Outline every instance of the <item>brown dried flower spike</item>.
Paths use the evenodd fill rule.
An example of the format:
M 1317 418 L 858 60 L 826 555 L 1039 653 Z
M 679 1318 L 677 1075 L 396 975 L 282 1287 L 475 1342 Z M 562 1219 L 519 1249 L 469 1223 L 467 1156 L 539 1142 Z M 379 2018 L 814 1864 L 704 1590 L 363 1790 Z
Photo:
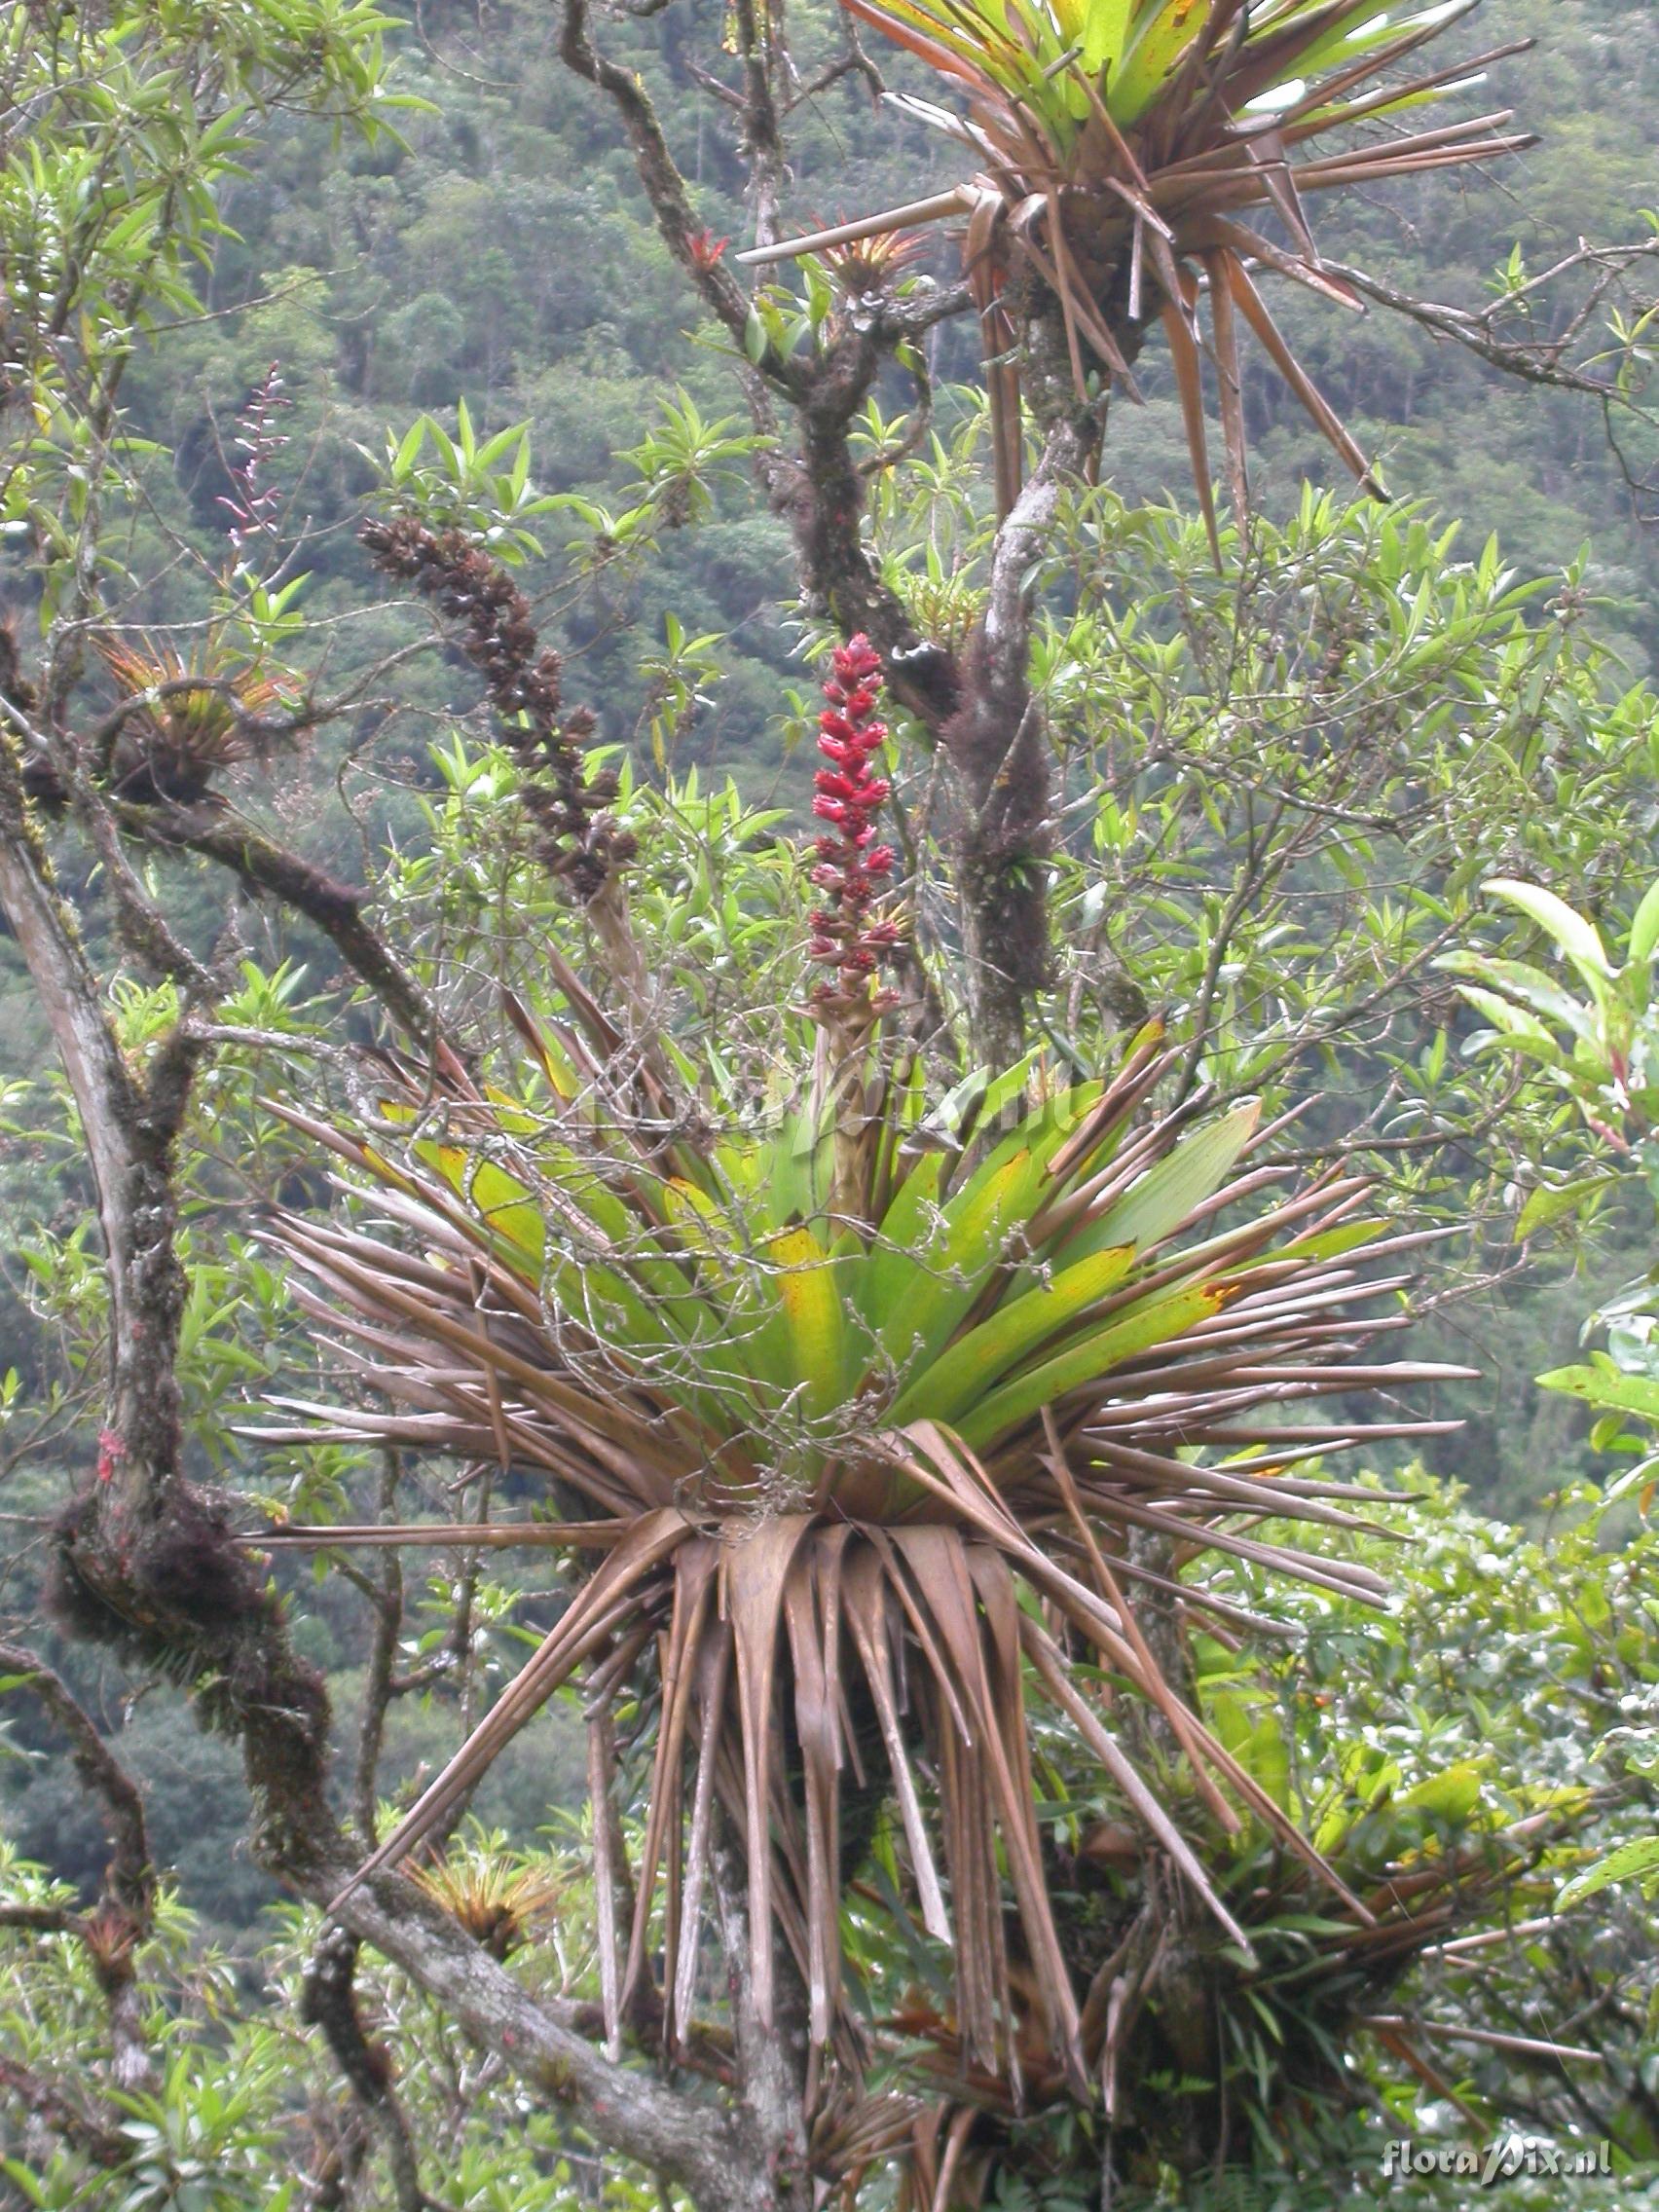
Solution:
M 518 759 L 524 777 L 519 796 L 538 831 L 535 850 L 539 863 L 584 903 L 593 901 L 637 849 L 636 839 L 607 816 L 618 793 L 618 779 L 609 769 L 587 774 L 582 752 L 597 722 L 590 707 L 562 710 L 560 655 L 541 647 L 529 603 L 504 570 L 455 528 L 436 534 L 411 517 L 365 523 L 359 536 L 379 569 L 432 601 L 440 615 L 459 629 L 459 646 L 483 678 L 498 719 L 498 735 Z

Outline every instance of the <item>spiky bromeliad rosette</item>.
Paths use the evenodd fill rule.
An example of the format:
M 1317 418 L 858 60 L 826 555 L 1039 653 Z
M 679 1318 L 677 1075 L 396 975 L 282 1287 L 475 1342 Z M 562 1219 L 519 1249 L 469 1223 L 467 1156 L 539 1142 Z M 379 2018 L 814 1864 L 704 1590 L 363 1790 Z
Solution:
M 1478 114 L 1421 131 L 1400 126 L 1437 96 L 1478 83 L 1482 64 L 1525 49 L 1525 40 L 1422 76 L 1393 72 L 1480 2 L 1456 0 L 1405 13 L 1355 0 L 841 0 L 851 14 L 884 33 L 941 78 L 966 114 L 901 93 L 894 104 L 956 140 L 977 166 L 969 182 L 928 199 L 739 257 L 749 263 L 836 247 L 929 222 L 966 218 L 966 266 L 983 326 L 1000 505 L 1006 513 L 1019 488 L 1017 322 L 1008 310 L 1010 280 L 1022 272 L 1058 303 L 1078 389 L 1094 374 L 1134 393 L 1130 368 L 1144 330 L 1157 317 L 1166 333 L 1200 500 L 1213 542 L 1216 535 L 1203 424 L 1199 301 L 1205 291 L 1232 490 L 1240 516 L 1246 503 L 1238 323 L 1247 324 L 1323 434 L 1364 484 L 1373 486 L 1365 458 L 1283 340 L 1251 272 L 1271 270 L 1354 311 L 1364 303 L 1350 284 L 1323 265 L 1304 209 L 1310 196 L 1503 156 L 1532 142 L 1504 129 L 1510 111 Z M 1270 236 L 1244 220 L 1259 208 L 1273 218 Z M 1334 151 L 1313 147 L 1341 129 L 1349 134 Z
M 1078 1730 L 1127 1803 L 1243 1944 L 1192 1851 L 1120 1743 L 1115 1699 L 1128 1693 L 1159 1705 L 1217 1818 L 1259 1817 L 1311 1861 L 1280 1812 L 1163 1682 L 1135 1622 L 1132 1595 L 1207 1548 L 1272 1564 L 1344 1593 L 1376 1594 L 1377 1579 L 1340 1555 L 1309 1558 L 1249 1533 L 1261 1516 L 1342 1530 L 1353 1493 L 1308 1470 L 1310 1454 L 1355 1437 L 1354 1424 L 1303 1425 L 1281 1408 L 1454 1371 L 1367 1361 L 1365 1345 L 1401 1316 L 1355 1317 L 1405 1278 L 1360 1280 L 1354 1261 L 1401 1248 L 1360 1213 L 1364 1187 L 1338 1177 L 1284 1198 L 1282 1171 L 1249 1164 L 1261 1137 L 1256 1108 L 1148 1110 L 1171 1057 L 1148 1032 L 1114 1078 L 1054 1095 L 978 1156 L 919 1145 L 921 1079 L 897 1074 L 866 1098 L 860 1228 L 827 1216 L 832 1133 L 803 1112 L 763 1132 L 667 1146 L 631 1132 L 580 1038 L 513 1012 L 535 1060 L 523 1106 L 473 1090 L 457 1069 L 437 1104 L 414 1085 L 373 1140 L 289 1116 L 350 1163 L 369 1228 L 284 1218 L 276 1233 L 309 1289 L 300 1298 L 387 1411 L 292 1406 L 307 1421 L 271 1439 L 374 1441 L 542 1474 L 559 1517 L 483 1532 L 470 1525 L 295 1531 L 298 1542 L 505 1541 L 564 1546 L 573 1562 L 571 1605 L 461 1751 L 368 1863 L 403 1857 L 557 1689 L 582 1671 L 591 1713 L 626 1684 L 657 1716 L 631 1948 L 601 1959 L 613 2022 L 659 1966 L 670 2041 L 692 2020 L 715 1804 L 747 1834 L 755 2004 L 769 2018 L 779 1935 L 809 1988 L 814 2039 L 830 2037 L 839 2012 L 842 1787 L 889 1787 L 921 1919 L 954 1953 L 961 2042 L 975 2064 L 1006 2064 L 1011 1946 L 1026 1953 L 1054 2046 L 1077 2066 L 1077 2010 L 1046 1894 L 1024 1703 L 1044 1698 Z M 1180 1601 L 1248 1628 L 1249 1619 L 1184 1582 Z M 620 1877 L 601 1840 L 601 1887 Z

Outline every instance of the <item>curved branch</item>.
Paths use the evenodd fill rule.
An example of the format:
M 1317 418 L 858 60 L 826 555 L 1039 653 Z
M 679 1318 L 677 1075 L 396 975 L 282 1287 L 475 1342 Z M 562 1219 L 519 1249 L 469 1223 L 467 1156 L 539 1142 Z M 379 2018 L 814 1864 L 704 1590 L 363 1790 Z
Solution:
M 1614 381 L 1574 366 L 1566 356 L 1597 305 L 1613 283 L 1639 263 L 1659 259 L 1658 237 L 1625 247 L 1597 247 L 1584 244 L 1519 290 L 1479 313 L 1427 300 L 1403 291 L 1362 270 L 1332 262 L 1322 264 L 1328 274 L 1439 338 L 1452 341 L 1502 372 L 1524 381 L 1612 401 L 1621 397 Z M 1558 337 L 1504 338 L 1496 327 L 1496 316 L 1543 285 L 1585 266 L 1597 271 L 1590 297 Z
M 152 1932 L 156 1879 L 150 1859 L 143 1801 L 135 1785 L 64 1681 L 38 1654 L 22 1646 L 0 1641 L 0 1665 L 20 1676 L 68 1741 L 72 1762 L 86 1789 L 101 1801 L 112 1849 L 97 1908 L 90 1915 L 57 1915 L 59 1927 L 80 1939 L 107 2009 L 115 2081 L 129 2091 L 152 2080 L 152 2063 L 134 1968 L 135 1945 Z M 21 1911 L 11 1924 L 28 1924 Z
M 60 1676 L 30 1648 L 0 1641 L 0 1668 L 26 1678 L 22 1684 L 38 1699 L 68 1742 L 74 1766 L 85 1788 L 101 1801 L 113 1852 L 105 1877 L 106 1895 L 147 1927 L 154 1899 L 155 1877 L 150 1856 L 142 1798 L 137 1788 Z
M 425 2212 L 431 2201 L 421 2188 L 417 2158 L 405 2117 L 392 2085 L 390 2062 L 383 2046 L 369 2045 L 356 2006 L 353 1984 L 360 1941 L 339 1927 L 324 1931 L 304 1976 L 300 2007 L 302 2022 L 319 2027 L 354 2097 L 384 2135 L 398 2212 Z
M 253 895 L 273 897 L 320 930 L 398 1026 L 424 1045 L 438 1034 L 438 1014 L 424 987 L 364 917 L 368 895 L 342 883 L 270 838 L 242 818 L 203 810 L 122 803 L 113 810 L 124 831 L 154 846 L 187 849 L 231 869 Z
M 102 2169 L 111 2170 L 125 2164 L 131 2147 L 124 2134 L 90 2118 L 55 2086 L 20 2063 L 0 2055 L 0 2087 L 9 2090 L 32 2117 L 46 2125 L 75 2151 Z

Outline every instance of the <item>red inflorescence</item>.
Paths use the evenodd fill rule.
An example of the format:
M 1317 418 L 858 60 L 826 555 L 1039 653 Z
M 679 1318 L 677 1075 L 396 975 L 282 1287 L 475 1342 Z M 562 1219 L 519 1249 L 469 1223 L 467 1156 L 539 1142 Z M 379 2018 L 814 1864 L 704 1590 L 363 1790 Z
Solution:
M 823 1006 L 870 1007 L 868 980 L 883 955 L 900 940 L 896 922 L 871 919 L 867 909 L 892 873 L 893 848 L 875 841 L 875 819 L 892 787 L 871 765 L 887 738 L 887 726 L 874 714 L 880 688 L 881 661 L 866 637 L 860 633 L 833 654 L 832 675 L 823 687 L 828 706 L 820 719 L 819 749 L 830 764 L 817 772 L 814 814 L 834 830 L 817 837 L 812 881 L 826 894 L 825 903 L 812 913 L 811 956 L 835 968 L 835 981 L 820 984 L 814 998 Z

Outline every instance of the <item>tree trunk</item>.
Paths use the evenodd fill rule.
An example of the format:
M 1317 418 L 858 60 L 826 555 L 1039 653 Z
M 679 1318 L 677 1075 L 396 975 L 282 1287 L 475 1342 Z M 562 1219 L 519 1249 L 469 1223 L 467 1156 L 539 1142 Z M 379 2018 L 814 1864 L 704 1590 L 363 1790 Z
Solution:
M 1100 451 L 1105 405 L 1080 399 L 1073 382 L 1056 303 L 1045 293 L 1034 305 L 1027 325 L 1024 387 L 1044 442 L 1039 462 L 996 534 L 983 613 L 964 656 L 961 705 L 940 735 L 956 773 L 961 816 L 957 849 L 961 920 L 969 976 L 971 1034 L 976 1061 L 998 1071 L 1019 1058 L 1035 1001 L 1051 979 L 1048 867 L 1057 832 L 1054 767 L 1046 718 L 1030 683 L 1031 625 L 1038 564 L 1051 543 L 1054 521 L 1063 498 L 1085 486 Z

